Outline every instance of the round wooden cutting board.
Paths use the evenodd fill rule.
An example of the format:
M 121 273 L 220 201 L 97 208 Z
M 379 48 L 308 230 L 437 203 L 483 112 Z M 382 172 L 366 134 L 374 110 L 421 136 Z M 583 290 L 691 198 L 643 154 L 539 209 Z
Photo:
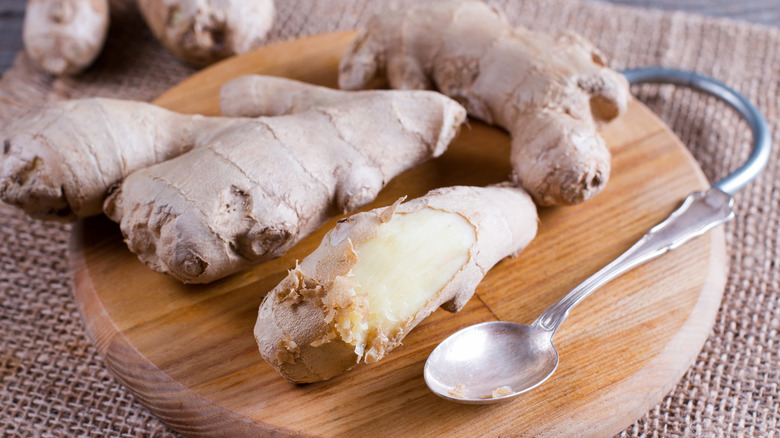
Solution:
M 149 270 L 124 246 L 118 226 L 101 217 L 84 220 L 75 229 L 72 246 L 76 296 L 88 331 L 109 368 L 153 412 L 174 429 L 190 436 L 254 436 L 298 434 L 321 436 L 560 436 L 608 435 L 621 431 L 661 400 L 690 367 L 710 332 L 720 301 L 727 271 L 723 230 L 718 228 L 608 284 L 574 309 L 555 337 L 562 362 L 557 371 L 545 384 L 507 404 L 461 405 L 440 399 L 427 389 L 421 372 L 430 351 L 451 332 L 478 322 L 497 319 L 530 323 L 549 305 L 614 258 L 675 209 L 689 192 L 710 187 L 698 166 L 681 142 L 645 107 L 634 101 L 625 115 L 601 130 L 613 154 L 611 179 L 605 191 L 590 202 L 574 207 L 540 209 L 540 234 L 519 257 L 502 261 L 487 275 L 469 304 L 457 315 L 438 310 L 407 336 L 403 345 L 377 364 L 360 366 L 329 381 L 306 385 L 289 384 L 261 359 L 252 336 L 259 303 L 298 260 L 315 248 L 336 217 L 281 258 L 206 286 L 186 286 Z M 251 72 L 283 76 L 336 87 L 338 60 L 355 33 L 325 34 L 283 43 L 222 62 L 191 77 L 156 100 L 159 105 L 182 112 L 218 115 L 218 91 L 225 81 Z M 471 120 L 445 154 L 394 179 L 369 208 L 388 205 L 401 196 L 417 197 L 435 187 L 459 184 L 484 185 L 505 180 L 510 171 L 508 163 L 509 137 L 502 131 Z

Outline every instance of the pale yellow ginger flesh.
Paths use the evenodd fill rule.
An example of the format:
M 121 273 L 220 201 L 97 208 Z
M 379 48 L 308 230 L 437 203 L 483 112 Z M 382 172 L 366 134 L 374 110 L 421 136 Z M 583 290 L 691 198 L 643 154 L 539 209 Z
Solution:
M 44 71 L 53 75 L 69 75 L 79 73 L 89 66 L 99 54 L 105 41 L 109 23 L 109 8 L 107 0 L 29 0 L 26 7 L 23 29 L 23 40 L 27 56 Z
M 384 12 L 372 18 L 347 51 L 340 63 L 339 84 L 342 89 L 361 89 L 371 84 L 378 75 L 386 75 L 391 87 L 401 89 L 436 89 L 462 103 L 472 117 L 504 127 L 512 136 L 511 160 L 513 180 L 524 187 L 540 205 L 567 205 L 586 201 L 602 190 L 610 175 L 610 153 L 597 130 L 598 124 L 613 119 L 625 111 L 630 97 L 627 82 L 623 76 L 607 67 L 604 55 L 588 41 L 570 30 L 551 35 L 511 26 L 500 12 L 480 1 L 472 0 L 446 0 L 441 2 L 417 4 L 401 10 Z
M 275 12 L 274 0 L 138 0 L 139 7 L 146 21 L 156 37 L 175 55 L 185 61 L 197 65 L 206 65 L 233 55 L 245 53 L 262 45 L 273 24 Z
M 361 335 L 362 326 L 352 326 L 352 333 L 363 341 L 356 342 L 356 351 L 364 351 L 366 337 L 374 337 L 379 333 L 396 333 L 404 322 L 411 318 L 432 299 L 435 294 L 445 286 L 469 259 L 469 251 L 473 246 L 477 236 L 474 227 L 465 218 L 455 213 L 426 208 L 415 212 L 398 215 L 392 220 L 380 226 L 375 237 L 355 247 L 355 255 L 358 261 L 346 276 L 354 283 L 354 291 L 357 296 L 365 295 L 368 301 L 368 312 L 366 336 Z M 365 355 L 368 361 L 377 354 L 370 351 Z M 335 321 L 337 327 L 343 326 L 340 321 Z
M 448 311 L 458 311 L 472 295 L 486 272 L 501 259 L 518 253 L 533 239 L 537 229 L 536 209 L 530 197 L 522 189 L 506 185 L 484 188 L 459 186 L 435 190 L 422 197 L 409 202 L 354 215 L 342 221 L 325 236 L 320 246 L 300 263 L 265 299 L 259 311 L 255 334 L 262 357 L 288 380 L 301 383 L 327 379 L 344 372 L 361 361 L 375 363 L 397 346 L 410 330 L 440 305 Z

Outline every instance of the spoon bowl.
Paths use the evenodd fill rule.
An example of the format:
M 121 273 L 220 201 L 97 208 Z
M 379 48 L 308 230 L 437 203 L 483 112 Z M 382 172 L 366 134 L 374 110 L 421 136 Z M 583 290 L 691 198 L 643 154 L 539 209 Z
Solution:
M 479 324 L 464 329 L 450 336 L 433 351 L 426 363 L 424 373 L 426 383 L 433 392 L 446 399 L 463 403 L 489 403 L 508 400 L 541 384 L 554 372 L 558 364 L 558 354 L 552 343 L 552 337 L 571 309 L 597 289 L 618 276 L 681 245 L 687 241 L 734 217 L 732 195 L 756 177 L 766 165 L 770 157 L 771 142 L 767 124 L 757 108 L 743 96 L 720 82 L 691 72 L 655 67 L 623 71 L 630 84 L 650 82 L 668 83 L 690 87 L 719 98 L 732 107 L 747 121 L 753 135 L 753 148 L 746 162 L 730 175 L 714 183 L 709 190 L 691 193 L 671 216 L 654 227 L 622 255 L 587 279 L 550 307 L 530 326 L 498 321 Z
M 533 388 L 545 381 L 556 370 L 558 363 L 558 354 L 552 343 L 552 333 L 536 324 L 529 326 L 505 321 L 493 321 L 470 326 L 450 336 L 433 351 L 425 365 L 424 376 L 427 384 L 436 394 L 453 401 L 475 404 L 483 404 L 505 401 Z
M 733 217 L 731 196 L 714 186 L 707 191 L 692 193 L 668 219 L 652 228 L 648 233 L 626 252 L 579 285 L 544 311 L 534 323 L 529 326 L 508 322 L 497 321 L 479 324 L 460 330 L 445 340 L 432 352 L 425 365 L 424 376 L 429 388 L 439 396 L 452 401 L 475 404 L 490 403 L 509 400 L 541 384 L 556 370 L 558 362 L 558 354 L 552 342 L 553 336 L 572 308 L 601 286 L 623 273 L 676 247 L 688 240 Z

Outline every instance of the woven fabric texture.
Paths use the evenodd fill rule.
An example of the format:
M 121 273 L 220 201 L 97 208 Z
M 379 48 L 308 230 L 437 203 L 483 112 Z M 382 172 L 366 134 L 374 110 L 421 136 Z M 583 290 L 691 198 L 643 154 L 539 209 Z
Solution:
M 119 437 L 178 436 L 145 409 L 113 378 L 88 340 L 73 299 L 68 250 L 71 226 L 30 220 L 12 207 L 0 205 L 0 328 L 0 437 L 114 436 Z M 780 348 L 777 341 L 780 328 L 780 226 L 780 173 L 777 147 L 764 174 L 735 197 L 736 219 L 725 226 L 731 265 L 722 304 L 709 339 L 691 369 L 664 400 L 623 432 L 620 436 L 780 436 Z M 538 30 L 570 28 L 580 32 L 601 48 L 615 68 L 660 65 L 687 69 L 718 78 L 748 96 L 764 112 L 774 133 L 780 133 L 778 106 L 780 92 L 780 33 L 777 29 L 689 15 L 653 12 L 571 0 L 524 1 L 491 1 L 504 10 L 512 22 Z M 22 53 L 0 81 L 0 133 L 8 122 L 39 104 L 56 99 L 98 96 L 150 100 L 196 71 L 168 54 L 148 31 L 132 1 L 113 0 L 109 38 L 101 56 L 89 71 L 76 77 L 57 79 L 38 74 Z M 750 138 L 746 125 L 728 108 L 713 99 L 669 86 L 646 86 L 633 91 L 667 122 L 690 149 L 712 181 L 738 167 L 748 153 Z M 411 0 L 380 1 L 358 0 L 278 0 L 278 16 L 268 43 L 325 32 L 361 27 L 373 13 L 387 6 L 410 4 Z

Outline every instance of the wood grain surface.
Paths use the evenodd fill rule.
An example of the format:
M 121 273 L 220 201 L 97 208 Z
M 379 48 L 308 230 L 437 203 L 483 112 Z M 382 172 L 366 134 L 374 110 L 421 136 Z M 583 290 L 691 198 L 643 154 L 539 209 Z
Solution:
M 509 403 L 482 406 L 453 404 L 430 393 L 422 378 L 423 363 L 436 344 L 458 329 L 478 322 L 499 319 L 530 323 L 548 306 L 615 257 L 676 208 L 689 192 L 709 187 L 697 164 L 676 137 L 646 108 L 634 101 L 627 114 L 602 130 L 613 155 L 612 179 L 603 193 L 582 206 L 541 209 L 539 235 L 519 257 L 502 261 L 486 276 L 473 299 L 457 315 L 438 310 L 407 336 L 403 345 L 377 364 L 363 365 L 329 381 L 306 385 L 290 385 L 261 359 L 252 335 L 257 309 L 265 293 L 282 279 L 287 269 L 315 248 L 336 217 L 282 257 L 207 286 L 185 286 L 147 269 L 125 248 L 117 226 L 103 217 L 80 221 L 73 236 L 72 253 L 76 295 L 86 326 L 107 365 L 148 408 L 174 429 L 189 436 L 256 436 L 270 433 L 327 436 L 367 436 L 381 430 L 383 436 L 555 436 L 604 436 L 619 432 L 660 401 L 686 371 L 700 350 L 715 319 L 725 281 L 726 263 L 723 228 L 718 228 L 608 284 L 574 309 L 555 337 L 562 363 L 547 383 Z M 354 33 L 338 33 L 279 44 L 220 63 L 188 79 L 159 98 L 156 103 L 182 112 L 218 114 L 218 88 L 227 80 L 250 72 L 279 75 L 335 87 L 337 62 Z M 509 139 L 504 132 L 472 120 L 444 155 L 393 179 L 369 208 L 390 204 L 401 195 L 418 196 L 435 187 L 456 184 L 484 185 L 504 180 L 508 174 Z

